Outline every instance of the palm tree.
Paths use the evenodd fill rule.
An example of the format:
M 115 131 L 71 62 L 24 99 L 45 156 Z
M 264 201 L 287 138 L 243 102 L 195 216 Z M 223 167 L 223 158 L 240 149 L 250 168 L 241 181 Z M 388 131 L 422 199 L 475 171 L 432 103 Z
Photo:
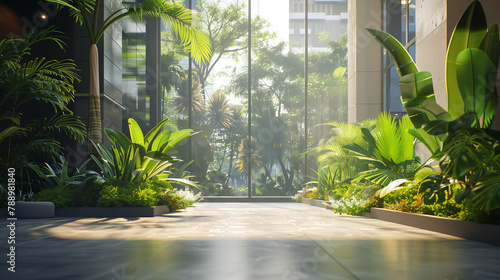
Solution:
M 229 128 L 232 121 L 229 101 L 226 96 L 222 91 L 218 90 L 213 93 L 209 98 L 207 102 L 206 119 L 208 123 L 213 125 L 219 129 L 225 128 Z
M 191 110 L 192 117 L 195 121 L 202 122 L 205 111 L 205 101 L 201 93 L 202 89 L 201 84 L 197 83 L 195 79 L 193 79 L 193 84 L 191 90 L 191 100 L 189 100 L 188 89 L 187 90 L 188 85 L 185 79 L 182 81 L 176 89 L 177 94 L 173 99 L 172 105 L 175 107 L 176 114 L 180 114 L 188 117 L 190 106 Z
M 100 26 L 98 25 L 99 9 L 101 4 L 101 0 L 46 0 L 68 8 L 72 17 L 81 25 L 85 25 L 89 35 L 91 43 L 89 59 L 90 76 L 89 87 L 89 119 L 88 138 L 96 143 L 102 143 L 102 133 L 100 111 L 99 85 L 97 44 L 107 29 L 119 20 L 126 17 L 132 17 L 141 21 L 146 17 L 160 17 L 165 21 L 169 23 L 172 30 L 180 40 L 185 50 L 191 52 L 193 60 L 199 64 L 209 60 L 211 56 L 211 49 L 208 37 L 191 26 L 192 15 L 192 11 L 187 9 L 179 3 L 166 0 L 145 0 L 140 4 L 134 4 L 127 8 L 122 8 L 116 11 L 106 18 Z M 90 18 L 93 12 L 92 22 Z
M 241 173 L 250 171 L 250 165 L 252 170 L 262 165 L 261 158 L 262 158 L 258 153 L 258 148 L 257 150 L 258 143 L 252 136 L 250 140 L 250 146 L 248 136 L 241 140 L 239 147 L 238 158 L 238 162 L 236 166 Z

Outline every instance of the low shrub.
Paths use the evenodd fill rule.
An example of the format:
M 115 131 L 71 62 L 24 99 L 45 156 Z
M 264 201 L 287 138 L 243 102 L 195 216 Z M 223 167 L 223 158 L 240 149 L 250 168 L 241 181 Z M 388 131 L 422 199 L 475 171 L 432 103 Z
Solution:
M 102 207 L 145 207 L 158 205 L 161 194 L 160 188 L 152 183 L 147 182 L 123 185 L 118 185 L 109 179 L 108 181 L 104 183 L 103 187 L 100 193 L 100 197 L 97 202 L 97 206 Z
M 187 189 L 185 190 L 180 190 L 175 189 L 171 190 L 167 190 L 160 195 L 159 201 L 159 205 L 168 205 L 172 212 L 176 211 L 180 209 L 185 209 L 190 206 L 199 201 L 201 201 L 200 194 L 201 193 L 195 194 L 191 191 Z
M 311 191 L 305 193 L 303 197 L 305 198 L 314 199 L 318 199 L 319 197 L 319 193 L 317 189 L 315 189 Z
M 360 199 L 354 196 L 348 198 L 344 197 L 338 200 L 331 200 L 331 208 L 335 213 L 344 214 L 355 215 L 359 215 L 365 212 L 369 212 L 372 204 L 372 200 L 368 199 Z
M 75 206 L 75 190 L 66 186 L 59 185 L 53 188 L 43 190 L 38 193 L 38 197 L 37 201 L 48 201 L 53 202 L 56 207 L 68 207 Z
M 373 196 L 380 187 L 371 184 L 359 183 L 352 183 L 350 184 L 342 184 L 335 187 L 329 194 L 330 197 L 338 200 L 342 198 L 349 198 L 354 197 L 362 199 L 367 199 Z
M 461 204 L 457 203 L 452 195 L 450 198 L 441 203 L 427 204 L 423 203 L 422 194 L 417 193 L 419 186 L 416 182 L 406 187 L 401 188 L 390 193 L 383 198 L 383 207 L 389 209 L 407 212 L 432 215 L 482 223 L 493 223 L 500 224 L 498 213 L 493 212 L 489 214 L 479 210 L 473 206 L 470 198 L 465 199 Z M 459 191 L 461 187 L 454 187 L 451 192 L 455 193 Z

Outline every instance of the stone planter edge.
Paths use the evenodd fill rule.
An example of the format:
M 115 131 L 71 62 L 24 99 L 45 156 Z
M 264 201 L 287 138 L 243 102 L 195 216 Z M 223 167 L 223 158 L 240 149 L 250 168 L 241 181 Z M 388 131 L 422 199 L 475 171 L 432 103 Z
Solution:
M 371 208 L 371 213 L 364 215 L 369 217 L 386 221 L 433 231 L 458 237 L 490 244 L 500 246 L 500 225 L 484 224 L 430 215 L 412 213 L 380 208 Z
M 171 212 L 167 205 L 159 205 L 161 206 L 141 207 L 56 207 L 55 212 L 55 217 L 124 217 L 152 217 L 163 214 Z
M 328 207 L 324 204 L 323 203 L 328 201 L 315 199 L 306 198 L 302 198 L 302 202 L 300 203 L 310 204 L 308 205 L 319 207 L 326 208 Z

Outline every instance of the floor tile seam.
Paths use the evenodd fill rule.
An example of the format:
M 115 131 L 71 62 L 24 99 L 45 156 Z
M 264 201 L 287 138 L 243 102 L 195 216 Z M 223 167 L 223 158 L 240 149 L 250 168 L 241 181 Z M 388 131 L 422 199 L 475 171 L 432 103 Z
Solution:
M 345 265 L 336 258 L 325 248 L 315 240 L 310 238 L 307 235 L 307 238 L 319 248 L 326 254 L 336 263 L 345 271 L 355 279 L 357 280 L 361 280 L 361 278 L 360 278 L 355 274 Z
M 49 238 L 53 238 L 55 236 L 51 235 L 50 236 L 46 236 L 38 238 L 35 238 L 27 241 L 19 242 L 16 241 L 16 245 L 22 245 L 33 242 Z

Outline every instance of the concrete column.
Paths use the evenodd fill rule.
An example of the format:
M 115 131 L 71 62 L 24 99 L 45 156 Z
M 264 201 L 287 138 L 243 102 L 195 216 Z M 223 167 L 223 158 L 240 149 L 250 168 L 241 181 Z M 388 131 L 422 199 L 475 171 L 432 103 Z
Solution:
M 380 1 L 368 0 L 348 0 L 348 48 L 349 52 L 348 71 L 348 122 L 358 122 L 370 118 L 376 118 L 382 109 L 381 62 L 381 45 L 364 29 L 367 27 L 381 29 L 381 24 L 382 18 L 381 9 L 382 5 Z

